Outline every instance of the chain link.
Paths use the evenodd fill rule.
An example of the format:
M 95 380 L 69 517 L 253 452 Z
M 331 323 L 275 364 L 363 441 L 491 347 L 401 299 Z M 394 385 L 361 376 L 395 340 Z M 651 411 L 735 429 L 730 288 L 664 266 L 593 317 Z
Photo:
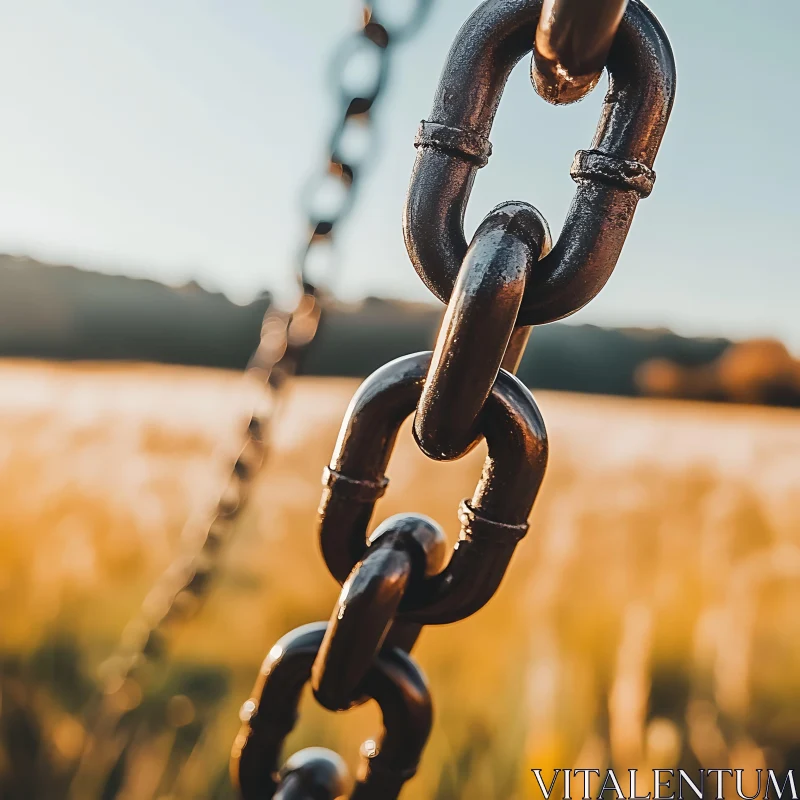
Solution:
M 542 98 L 556 105 L 577 102 L 592 90 L 597 83 L 608 58 L 608 54 L 625 11 L 628 0 L 545 0 L 535 35 L 534 57 L 531 67 L 531 74 L 535 89 Z
M 102 693 L 90 707 L 90 731 L 71 786 L 71 797 L 99 796 L 105 778 L 125 747 L 115 735 L 122 715 L 115 696 L 135 682 L 142 698 L 154 666 L 167 661 L 170 643 L 180 626 L 196 616 L 210 593 L 221 562 L 220 554 L 229 540 L 247 500 L 252 484 L 268 454 L 270 426 L 275 424 L 287 380 L 299 370 L 318 329 L 327 287 L 333 279 L 333 261 L 322 275 L 313 275 L 309 265 L 325 250 L 332 251 L 335 232 L 351 211 L 362 177 L 376 151 L 377 137 L 374 125 L 374 108 L 387 83 L 394 46 L 411 38 L 423 23 L 433 0 L 414 0 L 408 18 L 395 25 L 383 24 L 381 6 L 369 3 L 363 6 L 361 27 L 347 37 L 332 57 L 329 70 L 339 111 L 327 140 L 325 166 L 308 181 L 300 197 L 308 231 L 299 247 L 295 271 L 301 291 L 300 298 L 291 311 L 270 306 L 263 321 L 259 343 L 247 367 L 247 380 L 255 379 L 269 393 L 248 421 L 241 450 L 232 467 L 226 487 L 209 521 L 181 535 L 182 552 L 168 567 L 146 596 L 138 615 L 126 626 L 120 645 L 102 667 Z M 365 78 L 352 78 L 365 54 L 373 57 Z M 130 741 L 135 733 L 131 730 L 124 741 Z
M 328 751 L 292 757 L 282 772 L 278 769 L 283 742 L 296 723 L 299 693 L 309 681 L 319 704 L 340 712 L 375 698 L 384 714 L 382 735 L 362 749 L 365 761 L 350 797 L 359 800 L 394 800 L 415 772 L 431 726 L 430 697 L 422 675 L 408 655 L 423 627 L 460 621 L 482 608 L 496 593 L 517 546 L 528 531 L 528 519 L 545 473 L 548 449 L 545 427 L 532 395 L 514 376 L 532 326 L 573 314 L 601 289 L 616 264 L 639 199 L 649 194 L 655 177 L 652 168 L 672 106 L 675 80 L 674 63 L 668 40 L 655 18 L 638 0 L 631 0 L 624 18 L 598 34 L 598 40 L 620 27 L 608 63 L 611 86 L 591 150 L 577 154 L 571 173 L 579 188 L 560 238 L 552 249 L 546 222 L 534 207 L 520 201 L 501 204 L 482 221 L 468 247 L 463 232 L 464 214 L 477 169 L 485 165 L 492 151 L 488 137 L 509 71 L 532 47 L 545 0 L 486 0 L 459 31 L 445 65 L 430 120 L 422 122 L 415 144 L 418 150 L 404 212 L 404 232 L 409 256 L 421 278 L 448 306 L 434 351 L 406 356 L 383 366 L 364 381 L 348 407 L 330 463 L 324 471 L 318 535 L 327 569 L 343 588 L 329 621 L 293 630 L 270 651 L 251 698 L 241 707 L 242 726 L 232 752 L 231 773 L 244 798 L 290 797 L 330 800 L 344 795 L 341 761 Z M 375 507 L 390 483 L 385 473 L 402 422 L 413 413 L 415 439 L 426 456 L 443 461 L 460 458 L 483 438 L 489 451 L 474 495 L 459 506 L 460 536 L 445 564 L 443 532 L 436 522 L 415 513 L 393 516 L 367 536 Z M 589 17 L 567 19 L 586 3 L 576 2 L 555 21 L 579 31 L 594 26 Z M 598 5 L 619 10 L 625 4 L 610 0 Z M 315 789 L 289 795 L 302 782 Z M 589 41 L 578 37 L 590 61 Z

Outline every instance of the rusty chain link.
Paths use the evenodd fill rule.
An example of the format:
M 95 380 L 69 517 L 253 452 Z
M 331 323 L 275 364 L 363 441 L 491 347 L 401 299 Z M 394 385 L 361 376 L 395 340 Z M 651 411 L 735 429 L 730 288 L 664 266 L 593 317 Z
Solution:
M 433 293 L 448 304 L 434 351 L 405 356 L 382 367 L 365 380 L 349 404 L 329 466 L 324 469 L 318 533 L 325 564 L 343 589 L 329 621 L 293 630 L 269 652 L 252 697 L 241 708 L 242 727 L 233 747 L 231 773 L 245 800 L 272 797 L 327 800 L 345 796 L 345 779 L 341 759 L 328 751 L 301 752 L 279 770 L 282 743 L 296 723 L 298 694 L 309 681 L 318 702 L 331 711 L 343 711 L 374 698 L 383 712 L 383 734 L 361 750 L 365 759 L 350 797 L 359 800 L 393 800 L 414 774 L 431 727 L 430 699 L 425 681 L 408 655 L 424 625 L 449 624 L 475 613 L 496 593 L 518 543 L 528 531 L 528 519 L 545 473 L 548 449 L 545 427 L 531 393 L 514 376 L 531 327 L 573 314 L 598 293 L 615 267 L 639 199 L 650 194 L 655 177 L 653 165 L 671 111 L 676 83 L 671 47 L 657 20 L 639 0 L 612 0 L 596 3 L 591 15 L 584 0 L 487 0 L 466 21 L 449 52 L 429 120 L 422 122 L 416 141 L 417 153 L 404 213 L 405 242 L 412 264 Z M 557 56 L 552 74 L 574 79 L 568 90 L 585 94 L 597 81 L 599 69 L 608 68 L 610 86 L 592 147 L 577 154 L 571 172 L 578 188 L 560 236 L 553 248 L 546 223 L 537 210 L 523 202 L 502 203 L 483 220 L 468 247 L 463 230 L 464 214 L 477 169 L 486 164 L 492 149 L 488 138 L 505 83 L 513 66 L 535 47 L 550 43 Z M 389 487 L 385 471 L 402 422 L 413 413 L 415 439 L 426 456 L 444 461 L 460 458 L 483 438 L 489 450 L 473 497 L 460 505 L 461 535 L 446 562 L 444 534 L 436 522 L 417 514 L 390 517 L 367 536 L 375 505 Z M 547 95 L 538 52 L 532 59 L 532 77 L 539 92 Z M 567 91 L 546 98 L 565 103 Z
M 362 176 L 375 152 L 374 108 L 387 83 L 394 48 L 414 35 L 423 23 L 433 0 L 413 0 L 405 20 L 392 24 L 382 22 L 382 3 L 363 2 L 360 27 L 346 38 L 332 56 L 329 70 L 339 111 L 327 140 L 324 167 L 308 181 L 300 199 L 309 231 L 299 247 L 295 271 L 301 294 L 293 309 L 280 309 L 271 303 L 263 321 L 259 343 L 247 367 L 247 375 L 270 392 L 269 402 L 252 413 L 246 429 L 243 446 L 233 465 L 228 483 L 209 521 L 182 537 L 184 546 L 147 595 L 136 618 L 126 626 L 119 648 L 103 665 L 103 694 L 91 711 L 90 733 L 70 790 L 73 797 L 95 796 L 89 786 L 99 786 L 123 747 L 112 744 L 121 715 L 109 700 L 130 681 L 135 681 L 141 690 L 146 688 L 148 669 L 168 658 L 168 645 L 178 627 L 196 616 L 208 596 L 220 564 L 220 555 L 246 502 L 250 488 L 267 455 L 269 425 L 274 424 L 286 381 L 298 371 L 319 327 L 326 289 L 333 279 L 333 260 L 329 258 L 323 274 L 311 267 L 318 251 L 332 250 L 335 232 L 352 208 Z

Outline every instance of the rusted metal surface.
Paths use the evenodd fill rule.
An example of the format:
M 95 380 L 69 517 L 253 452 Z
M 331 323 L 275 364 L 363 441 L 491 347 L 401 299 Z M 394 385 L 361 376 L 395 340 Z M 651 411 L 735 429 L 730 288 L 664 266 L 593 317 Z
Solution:
M 545 0 L 535 35 L 534 58 L 531 68 L 532 80 L 537 91 L 542 98 L 554 104 L 565 104 L 580 100 L 595 87 L 606 64 L 607 58 L 629 0 Z
M 395 798 L 416 768 L 431 725 L 430 699 L 420 673 L 408 655 L 423 626 L 457 622 L 480 610 L 497 592 L 517 546 L 528 531 L 528 519 L 546 471 L 548 448 L 546 429 L 532 395 L 514 375 L 533 326 L 569 315 L 590 300 L 602 287 L 616 264 L 639 198 L 649 194 L 655 176 L 652 167 L 672 105 L 675 79 L 670 45 L 653 15 L 637 0 L 631 0 L 608 59 L 611 87 L 591 151 L 579 151 L 571 172 L 579 187 L 560 238 L 552 249 L 547 224 L 536 209 L 523 202 L 502 203 L 483 220 L 468 248 L 462 222 L 475 173 L 490 157 L 489 132 L 509 71 L 532 46 L 543 0 L 487 0 L 463 26 L 448 56 L 430 120 L 422 123 L 416 142 L 418 150 L 405 210 L 404 229 L 409 257 L 425 283 L 448 306 L 434 351 L 408 355 L 384 365 L 363 382 L 347 409 L 330 463 L 324 470 L 318 532 L 322 555 L 330 573 L 344 587 L 329 621 L 293 631 L 270 652 L 252 699 L 244 705 L 244 727 L 234 746 L 232 770 L 245 798 L 280 796 L 299 785 L 303 770 L 278 773 L 281 744 L 296 722 L 297 698 L 309 679 L 317 701 L 330 710 L 343 711 L 374 698 L 384 713 L 384 730 L 350 798 Z M 386 470 L 402 423 L 413 414 L 416 443 L 429 458 L 445 461 L 459 458 L 484 439 L 488 452 L 476 491 L 457 509 L 462 530 L 449 558 L 445 559 L 444 536 L 437 522 L 413 513 L 387 519 L 368 535 L 378 501 L 390 487 Z M 329 755 L 309 760 L 308 776 L 336 776 Z

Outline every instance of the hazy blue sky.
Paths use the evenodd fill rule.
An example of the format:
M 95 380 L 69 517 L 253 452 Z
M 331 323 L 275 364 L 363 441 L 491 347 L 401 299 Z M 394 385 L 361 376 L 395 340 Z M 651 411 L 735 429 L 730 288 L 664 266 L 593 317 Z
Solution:
M 334 104 L 325 76 L 327 58 L 341 36 L 358 22 L 359 7 L 350 0 L 0 0 L 0 249 L 176 283 L 192 278 L 244 302 L 262 289 L 286 285 L 290 261 L 303 226 L 296 202 L 304 181 L 318 163 Z M 798 89 L 800 10 L 799 0 L 652 0 L 651 5 L 671 37 L 678 64 L 678 99 L 656 167 L 658 178 L 653 196 L 642 202 L 617 270 L 602 294 L 572 320 L 616 324 L 668 325 L 688 333 L 781 336 L 800 351 L 800 263 L 794 238 L 800 224 L 800 164 L 795 143 L 800 122 Z M 339 239 L 343 266 L 336 288 L 346 298 L 371 293 L 423 299 L 429 296 L 407 260 L 401 236 L 401 210 L 414 154 L 412 140 L 419 120 L 427 115 L 442 62 L 455 32 L 476 4 L 473 0 L 438 0 L 423 34 L 397 52 L 392 83 L 378 110 L 382 142 L 379 158 L 364 183 L 356 211 Z M 494 156 L 478 178 L 466 222 L 470 232 L 493 205 L 505 199 L 524 199 L 541 208 L 556 235 L 575 187 L 567 174 L 575 151 L 590 144 L 603 91 L 572 108 L 551 108 L 534 95 L 524 62 L 511 77 L 493 130 Z

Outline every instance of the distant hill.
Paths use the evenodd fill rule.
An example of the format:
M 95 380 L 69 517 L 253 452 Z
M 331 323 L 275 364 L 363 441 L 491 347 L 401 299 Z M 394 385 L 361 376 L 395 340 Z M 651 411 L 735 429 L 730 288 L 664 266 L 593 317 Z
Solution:
M 222 294 L 208 292 L 194 283 L 176 289 L 153 281 L 85 271 L 71 266 L 51 266 L 31 259 L 0 255 L 0 355 L 62 359 L 135 360 L 237 368 L 244 367 L 257 341 L 263 316 L 270 302 L 268 294 L 245 307 L 235 305 Z
M 132 360 L 244 369 L 258 340 L 262 318 L 271 301 L 268 293 L 246 306 L 235 305 L 222 294 L 209 292 L 195 284 L 174 288 L 152 281 L 90 272 L 69 266 L 51 266 L 31 259 L 0 255 L 0 355 L 72 360 Z M 779 342 L 735 343 L 723 338 L 686 338 L 667 330 L 619 329 L 557 323 L 535 329 L 518 374 L 526 384 L 540 388 L 631 396 L 647 394 L 800 406 L 800 367 Z M 372 298 L 355 305 L 329 303 L 317 338 L 302 367 L 306 374 L 362 377 L 395 356 L 431 348 L 442 313 L 441 307 Z
M 641 393 L 636 378 L 637 368 L 650 359 L 669 359 L 683 366 L 697 366 L 714 362 L 732 343 L 725 339 L 696 339 L 681 337 L 667 330 L 617 329 L 594 326 L 555 323 L 534 329 L 519 372 L 520 378 L 529 385 L 541 388 L 634 396 Z M 432 347 L 443 309 L 370 298 L 355 307 L 333 307 L 325 317 L 318 341 L 306 361 L 305 368 L 310 374 L 358 376 L 366 375 L 389 359 L 407 353 Z

